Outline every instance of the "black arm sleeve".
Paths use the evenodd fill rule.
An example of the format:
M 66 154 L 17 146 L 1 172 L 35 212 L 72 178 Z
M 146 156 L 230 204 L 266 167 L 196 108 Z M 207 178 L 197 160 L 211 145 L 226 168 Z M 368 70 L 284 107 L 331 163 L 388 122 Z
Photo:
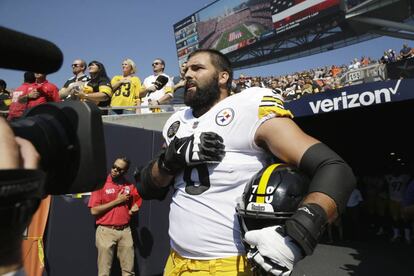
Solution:
M 323 143 L 319 143 L 310 147 L 304 154 L 299 164 L 299 168 L 312 179 L 309 188 L 309 193 L 314 192 L 324 193 L 333 199 L 337 205 L 338 213 L 342 213 L 345 208 L 350 195 L 356 184 L 356 180 L 351 168 L 349 166 L 343 159 Z
M 153 182 L 152 177 L 152 168 L 154 164 L 154 163 L 158 161 L 158 156 L 157 158 L 153 160 L 146 166 L 142 169 L 141 174 L 141 181 L 137 182 L 137 188 L 139 192 L 143 199 L 147 200 L 154 199 L 163 200 L 166 196 L 169 190 L 170 185 L 166 187 L 160 188 L 156 186 Z

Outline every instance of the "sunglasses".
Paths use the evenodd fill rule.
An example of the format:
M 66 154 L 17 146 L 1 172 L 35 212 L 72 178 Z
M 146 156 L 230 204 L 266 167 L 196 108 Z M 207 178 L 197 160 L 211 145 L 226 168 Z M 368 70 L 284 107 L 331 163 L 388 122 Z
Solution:
M 112 167 L 112 169 L 116 170 L 120 172 L 124 172 L 126 170 L 122 168 L 121 168 L 114 164 Z
M 151 64 L 153 65 L 152 66 L 163 64 L 159 62 L 155 62 Z
M 70 66 L 75 67 L 80 67 L 82 65 L 78 64 L 73 64 Z

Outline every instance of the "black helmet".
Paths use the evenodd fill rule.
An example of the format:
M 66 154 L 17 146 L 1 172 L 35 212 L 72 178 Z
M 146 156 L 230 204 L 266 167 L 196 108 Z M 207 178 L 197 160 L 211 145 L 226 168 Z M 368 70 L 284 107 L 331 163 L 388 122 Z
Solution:
M 284 225 L 287 218 L 294 214 L 304 197 L 307 193 L 309 185 L 309 179 L 295 167 L 285 164 L 273 164 L 264 168 L 254 175 L 247 184 L 241 198 L 239 198 L 236 209 L 238 216 L 243 236 L 246 231 L 260 229 L 271 226 L 280 225 Z

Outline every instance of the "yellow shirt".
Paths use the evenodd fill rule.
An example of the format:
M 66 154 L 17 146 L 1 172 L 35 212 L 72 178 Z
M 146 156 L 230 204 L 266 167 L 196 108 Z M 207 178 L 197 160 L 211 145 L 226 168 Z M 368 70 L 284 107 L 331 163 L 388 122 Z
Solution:
M 111 100 L 110 106 L 136 106 L 137 102 L 137 99 L 139 99 L 139 92 L 141 89 L 141 81 L 136 75 L 130 78 L 131 82 L 121 84 L 113 93 Z M 111 81 L 112 87 L 116 83 L 123 79 L 123 76 L 114 76 Z

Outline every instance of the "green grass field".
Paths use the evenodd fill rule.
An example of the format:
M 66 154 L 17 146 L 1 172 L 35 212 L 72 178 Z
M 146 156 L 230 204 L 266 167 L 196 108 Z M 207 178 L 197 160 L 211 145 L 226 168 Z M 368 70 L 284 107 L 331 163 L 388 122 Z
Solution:
M 253 37 L 253 36 L 247 28 L 242 24 L 241 24 L 228 31 L 224 32 L 219 39 L 219 41 L 215 49 L 218 50 L 224 49 L 230 46 L 237 44 L 242 41 Z M 229 34 L 233 32 L 236 32 L 239 31 L 242 33 L 241 37 L 230 42 L 229 43 L 228 37 L 229 39 Z

